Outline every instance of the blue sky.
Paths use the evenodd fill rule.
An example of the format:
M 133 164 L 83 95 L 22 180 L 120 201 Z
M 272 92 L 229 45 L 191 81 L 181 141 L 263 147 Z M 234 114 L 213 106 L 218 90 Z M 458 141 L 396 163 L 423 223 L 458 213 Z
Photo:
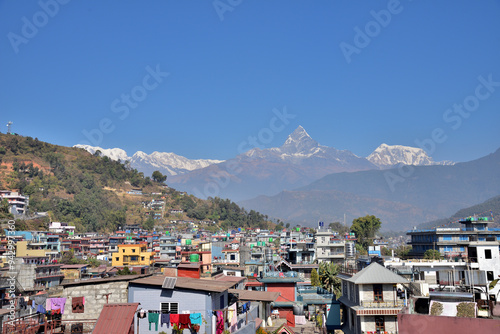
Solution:
M 7 121 L 13 121 L 13 131 L 56 144 L 68 146 L 85 142 L 106 148 L 121 147 L 131 156 L 136 150 L 173 152 L 191 158 L 229 159 L 237 155 L 240 144 L 255 135 L 262 147 L 280 146 L 297 125 L 302 125 L 314 139 L 322 144 L 366 156 L 382 143 L 415 146 L 419 143 L 437 160 L 469 161 L 488 154 L 500 147 L 500 0 L 479 1 L 283 1 L 231 0 L 209 1 L 66 1 L 61 0 L 21 1 L 10 0 L 0 2 L 0 130 L 5 134 Z M 277 110 L 282 114 L 285 107 L 291 118 L 275 119 Z M 465 103 L 469 111 L 452 107 Z

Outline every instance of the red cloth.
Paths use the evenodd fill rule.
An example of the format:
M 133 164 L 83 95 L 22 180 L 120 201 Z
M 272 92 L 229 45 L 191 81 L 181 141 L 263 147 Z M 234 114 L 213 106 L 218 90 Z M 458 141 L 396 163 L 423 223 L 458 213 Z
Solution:
M 217 311 L 217 315 L 216 330 L 216 334 L 222 334 L 224 330 L 224 323 L 223 312 L 221 311 Z
M 177 324 L 178 327 L 179 325 L 179 316 L 181 315 L 177 314 L 170 314 L 170 321 L 172 325 Z
M 188 314 L 180 314 L 179 317 L 179 322 L 180 324 L 179 329 L 189 329 L 191 324 L 190 315 Z
M 295 327 L 295 317 L 293 313 L 294 312 L 288 312 L 286 318 L 287 322 L 287 326 L 291 327 Z

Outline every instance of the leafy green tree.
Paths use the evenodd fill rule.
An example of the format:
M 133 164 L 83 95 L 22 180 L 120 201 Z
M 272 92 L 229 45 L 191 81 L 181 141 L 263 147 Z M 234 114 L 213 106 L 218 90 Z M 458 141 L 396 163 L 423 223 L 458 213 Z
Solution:
M 411 253 L 412 248 L 411 246 L 401 245 L 396 248 L 395 253 L 398 257 L 405 259 L 408 258 L 410 251 Z
M 369 245 L 371 245 L 376 234 L 379 230 L 382 224 L 379 218 L 378 218 L 373 215 L 366 215 L 365 217 L 361 217 L 354 219 L 351 227 L 351 231 L 355 233 L 357 239 L 359 244 L 361 244 L 364 249 L 367 250 Z
M 319 266 L 319 280 L 323 288 L 333 293 L 338 297 L 341 295 L 341 280 L 337 276 L 340 270 L 340 266 L 336 264 L 329 262 L 321 262 Z
M 153 230 L 155 224 L 154 219 L 150 216 L 143 224 L 143 228 L 149 231 Z
M 355 247 L 359 255 L 368 255 L 367 249 L 363 248 L 363 246 L 361 244 L 357 243 L 356 242 Z
M 350 231 L 349 227 L 339 222 L 334 222 L 329 224 L 329 228 L 333 231 L 335 231 L 342 235 L 349 232 Z
M 152 178 L 155 182 L 162 183 L 167 180 L 167 176 L 162 174 L 160 171 L 154 171 L 152 174 Z
M 319 279 L 319 275 L 316 269 L 312 269 L 311 274 L 311 285 L 314 286 L 321 286 L 320 280 Z
M 441 259 L 441 253 L 437 250 L 431 249 L 429 249 L 425 251 L 424 255 L 424 259 L 437 260 Z
M 118 270 L 117 274 L 120 275 L 136 275 L 137 273 L 133 271 L 131 271 L 126 265 L 123 269 L 119 270 Z

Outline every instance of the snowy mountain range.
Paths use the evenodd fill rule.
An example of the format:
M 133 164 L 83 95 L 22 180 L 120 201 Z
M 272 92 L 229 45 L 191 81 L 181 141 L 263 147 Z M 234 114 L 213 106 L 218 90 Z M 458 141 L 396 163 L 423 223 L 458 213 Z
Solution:
M 161 152 L 146 153 L 139 151 L 129 157 L 125 151 L 119 148 L 109 149 L 84 145 L 74 145 L 93 154 L 98 150 L 104 155 L 114 160 L 129 161 L 131 166 L 149 176 L 157 169 L 168 176 L 168 184 L 179 190 L 186 191 L 202 198 L 218 196 L 238 201 L 261 195 L 272 195 L 284 190 L 290 190 L 307 185 L 329 174 L 335 173 L 385 169 L 406 165 L 426 166 L 431 165 L 449 165 L 453 162 L 435 162 L 420 148 L 383 144 L 367 157 L 360 157 L 349 151 L 321 145 L 310 136 L 303 127 L 299 126 L 288 137 L 282 146 L 264 149 L 255 148 L 226 161 L 206 159 L 191 160 L 173 153 Z
M 430 157 L 427 154 L 424 149 L 398 145 L 388 145 L 384 143 L 380 145 L 377 149 L 368 156 L 367 160 L 382 169 L 391 168 L 401 165 L 428 166 L 426 165 L 453 165 L 455 162 L 448 161 L 436 162 Z
M 130 158 L 123 149 L 117 148 L 107 149 L 86 145 L 82 145 L 78 144 L 73 146 L 75 147 L 84 149 L 93 154 L 97 151 L 100 151 L 102 155 L 106 156 L 113 160 L 119 160 L 123 162 L 129 161 L 131 167 L 143 172 L 145 176 L 150 176 L 154 171 L 158 170 L 164 174 L 170 176 L 183 174 L 197 169 L 204 168 L 212 164 L 223 162 L 222 160 L 202 159 L 198 159 L 192 160 L 174 153 L 156 151 L 148 155 L 146 152 L 138 151 L 131 156 Z

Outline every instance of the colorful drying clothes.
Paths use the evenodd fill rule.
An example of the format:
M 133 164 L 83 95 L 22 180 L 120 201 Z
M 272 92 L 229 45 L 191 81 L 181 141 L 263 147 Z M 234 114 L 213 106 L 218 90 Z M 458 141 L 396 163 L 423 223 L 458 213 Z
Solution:
M 153 312 L 149 312 L 148 315 L 149 327 L 149 331 L 151 331 L 151 324 L 154 323 L 155 325 L 155 331 L 158 331 L 158 325 L 159 317 L 159 313 Z
M 201 326 L 202 322 L 202 317 L 201 313 L 192 313 L 191 315 L 190 313 L 190 318 L 191 324 L 197 324 Z
M 60 314 L 64 314 L 64 309 L 66 301 L 66 298 L 52 298 L 50 299 L 51 305 L 51 310 L 60 310 Z
M 189 314 L 180 314 L 179 317 L 179 322 L 180 324 L 179 329 L 189 329 L 191 325 L 190 316 Z
M 162 328 L 165 323 L 168 329 L 170 325 L 170 314 L 168 313 L 163 313 L 165 314 L 161 314 L 160 321 L 160 322 Z
M 173 325 L 177 325 L 179 328 L 179 314 L 171 314 L 170 317 L 170 321 L 172 325 L 173 327 Z
M 217 311 L 217 315 L 216 330 L 216 334 L 222 334 L 224 330 L 224 321 L 223 312 L 221 311 Z

